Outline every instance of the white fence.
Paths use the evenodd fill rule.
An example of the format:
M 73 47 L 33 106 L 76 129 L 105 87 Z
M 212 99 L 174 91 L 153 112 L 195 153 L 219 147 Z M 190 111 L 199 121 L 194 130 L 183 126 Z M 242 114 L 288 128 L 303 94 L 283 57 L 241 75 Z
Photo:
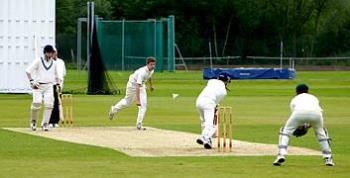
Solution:
M 41 56 L 43 47 L 47 44 L 55 45 L 55 0 L 0 0 L 0 93 L 26 93 L 31 92 L 28 81 L 25 74 L 25 68 L 37 57 Z

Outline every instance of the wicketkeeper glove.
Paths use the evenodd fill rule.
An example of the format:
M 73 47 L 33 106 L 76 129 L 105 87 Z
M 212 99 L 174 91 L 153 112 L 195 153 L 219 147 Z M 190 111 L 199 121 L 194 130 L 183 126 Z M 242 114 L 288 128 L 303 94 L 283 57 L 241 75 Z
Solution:
M 304 124 L 298 127 L 293 133 L 294 136 L 299 137 L 306 135 L 306 132 L 307 134 L 309 128 L 311 128 L 311 125 L 307 123 L 304 123 Z

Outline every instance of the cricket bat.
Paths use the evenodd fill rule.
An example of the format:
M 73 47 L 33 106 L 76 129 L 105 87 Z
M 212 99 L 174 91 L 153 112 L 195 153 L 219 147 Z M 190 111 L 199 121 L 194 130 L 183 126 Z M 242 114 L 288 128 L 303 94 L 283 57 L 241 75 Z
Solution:
M 59 110 L 59 117 L 62 124 L 64 121 L 64 115 L 63 111 L 64 113 L 62 100 L 61 98 L 62 94 L 59 88 L 57 86 L 57 90 L 56 88 L 58 94 L 58 98 Z

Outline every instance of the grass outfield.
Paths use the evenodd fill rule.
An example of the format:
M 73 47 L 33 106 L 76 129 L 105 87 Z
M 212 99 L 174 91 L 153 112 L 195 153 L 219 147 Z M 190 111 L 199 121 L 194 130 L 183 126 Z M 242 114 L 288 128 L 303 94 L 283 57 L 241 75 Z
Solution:
M 166 177 L 286 177 L 350 177 L 350 144 L 349 140 L 350 130 L 350 72 L 298 72 L 296 80 L 259 80 L 233 81 L 230 86 L 230 91 L 222 104 L 234 107 L 234 139 L 257 142 L 277 144 L 279 128 L 284 124 L 289 115 L 289 100 L 294 96 L 294 88 L 297 83 L 304 82 L 310 84 L 310 92 L 318 96 L 325 111 L 325 124 L 333 140 L 332 147 L 334 154 L 335 167 L 325 167 L 321 157 L 309 156 L 289 156 L 285 165 L 281 167 L 273 167 L 272 162 L 275 157 L 268 156 L 252 157 L 174 157 L 150 158 L 130 157 L 110 149 L 69 143 L 16 133 L 0 129 L 0 177 Z M 197 112 L 194 105 L 196 97 L 205 83 L 201 78 L 201 72 L 178 72 L 176 73 L 155 73 L 154 80 L 155 92 L 149 95 L 148 112 L 145 121 L 145 125 L 159 128 L 199 133 L 199 121 Z M 82 127 L 93 126 L 131 126 L 135 124 L 137 111 L 136 107 L 131 107 L 118 113 L 117 120 L 111 121 L 107 120 L 107 112 L 111 104 L 119 100 L 124 95 L 106 96 L 89 96 L 81 94 L 74 94 L 74 115 L 76 126 Z M 0 94 L 0 127 L 27 127 L 31 100 L 31 95 L 11 95 Z M 78 93 L 84 91 L 86 87 L 86 74 L 73 71 L 68 71 L 64 90 Z M 320 149 L 312 132 L 300 139 L 292 138 L 291 145 L 315 149 Z M 112 75 L 117 85 L 124 91 L 129 72 L 114 72 Z M 171 93 L 177 93 L 181 96 L 175 101 L 171 98 Z

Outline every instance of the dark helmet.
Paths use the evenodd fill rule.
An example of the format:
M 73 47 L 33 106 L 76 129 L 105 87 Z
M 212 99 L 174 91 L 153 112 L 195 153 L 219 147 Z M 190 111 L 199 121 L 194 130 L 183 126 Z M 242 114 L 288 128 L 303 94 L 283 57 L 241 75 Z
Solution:
M 225 72 L 221 72 L 221 74 L 220 72 L 217 78 L 222 81 L 230 83 L 231 79 L 229 73 Z
M 305 84 L 300 84 L 296 86 L 296 93 L 299 94 L 304 93 L 308 93 L 309 87 Z
M 55 51 L 52 45 L 46 45 L 44 48 L 43 52 L 45 53 L 43 54 L 48 53 L 54 53 Z

